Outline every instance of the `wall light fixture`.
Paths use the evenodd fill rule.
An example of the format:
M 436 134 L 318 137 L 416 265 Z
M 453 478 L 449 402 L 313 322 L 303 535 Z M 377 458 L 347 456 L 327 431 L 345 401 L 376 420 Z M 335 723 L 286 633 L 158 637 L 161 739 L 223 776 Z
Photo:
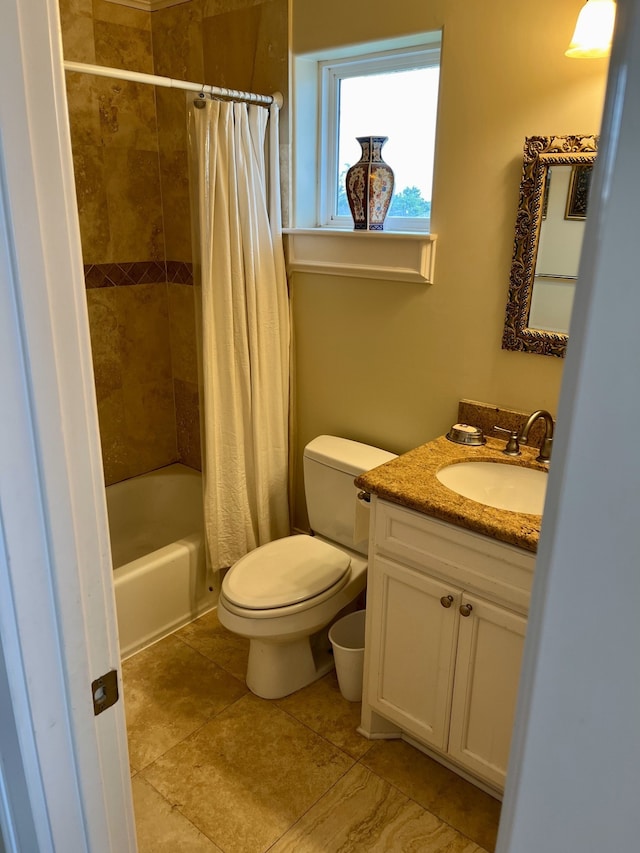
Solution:
M 610 51 L 616 12 L 616 3 L 612 0 L 587 0 L 579 14 L 574 33 L 565 55 L 571 58 L 599 58 L 608 56 Z

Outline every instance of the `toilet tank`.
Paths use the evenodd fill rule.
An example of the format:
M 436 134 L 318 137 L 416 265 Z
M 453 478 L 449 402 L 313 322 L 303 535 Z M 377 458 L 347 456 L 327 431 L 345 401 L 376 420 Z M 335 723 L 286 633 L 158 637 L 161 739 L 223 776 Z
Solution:
M 396 457 L 395 454 L 358 442 L 338 437 L 323 435 L 314 439 L 306 446 L 303 457 L 305 494 L 310 526 L 313 531 L 329 540 L 353 549 L 357 489 L 354 484 L 355 477 Z M 366 553 L 366 549 L 356 548 L 362 553 Z

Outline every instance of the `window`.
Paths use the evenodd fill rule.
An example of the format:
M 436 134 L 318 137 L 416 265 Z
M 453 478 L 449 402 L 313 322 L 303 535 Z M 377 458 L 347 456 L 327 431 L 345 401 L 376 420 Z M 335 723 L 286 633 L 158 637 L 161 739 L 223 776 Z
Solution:
M 288 270 L 367 279 L 430 284 L 434 282 L 436 237 L 430 230 L 430 210 L 442 31 L 434 31 L 293 56 L 293 83 L 291 94 L 292 147 L 284 151 L 284 176 L 291 175 L 290 203 L 283 211 L 287 241 Z M 356 136 L 388 136 L 382 155 L 395 172 L 395 200 L 382 232 L 355 231 L 344 193 L 344 175 L 349 165 L 361 158 Z
M 358 136 L 388 136 L 382 155 L 393 170 L 395 177 L 394 193 L 384 230 L 429 231 L 440 60 L 440 33 L 436 33 L 429 44 L 319 62 L 317 66 L 320 86 L 319 180 L 318 217 L 319 225 L 350 228 L 352 222 L 345 191 L 345 176 L 348 168 L 360 158 L 360 147 L 356 140 Z

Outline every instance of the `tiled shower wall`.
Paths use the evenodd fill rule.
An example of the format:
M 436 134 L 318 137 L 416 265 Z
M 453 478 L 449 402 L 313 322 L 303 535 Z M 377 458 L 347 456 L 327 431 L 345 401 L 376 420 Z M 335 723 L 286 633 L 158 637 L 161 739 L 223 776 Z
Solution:
M 200 464 L 198 401 L 186 149 L 184 93 L 180 112 L 161 111 L 154 87 L 81 74 L 66 73 L 69 110 L 105 478 L 109 484 L 179 460 L 198 468 Z M 65 59 L 155 73 L 153 27 L 162 27 L 163 13 L 144 12 L 101 0 L 60 0 Z M 193 47 L 202 69 L 201 42 Z
M 185 92 L 68 72 L 66 76 L 71 131 L 105 477 L 107 485 L 177 461 L 200 468 L 200 444 L 194 294 L 191 266 L 191 239 L 186 126 Z M 287 0 L 194 0 L 151 13 L 104 0 L 60 0 L 64 55 L 66 59 L 257 91 L 287 90 Z

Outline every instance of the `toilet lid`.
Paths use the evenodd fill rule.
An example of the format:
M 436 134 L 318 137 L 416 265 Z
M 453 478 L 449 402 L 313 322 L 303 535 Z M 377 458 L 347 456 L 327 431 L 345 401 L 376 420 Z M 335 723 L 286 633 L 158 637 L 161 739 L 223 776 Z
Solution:
M 339 582 L 349 570 L 351 559 L 347 554 L 337 548 L 314 537 L 306 535 L 296 535 L 271 542 L 258 548 L 239 560 L 225 576 L 222 587 L 224 595 L 230 602 L 247 609 L 267 609 L 287 606 L 318 596 Z

